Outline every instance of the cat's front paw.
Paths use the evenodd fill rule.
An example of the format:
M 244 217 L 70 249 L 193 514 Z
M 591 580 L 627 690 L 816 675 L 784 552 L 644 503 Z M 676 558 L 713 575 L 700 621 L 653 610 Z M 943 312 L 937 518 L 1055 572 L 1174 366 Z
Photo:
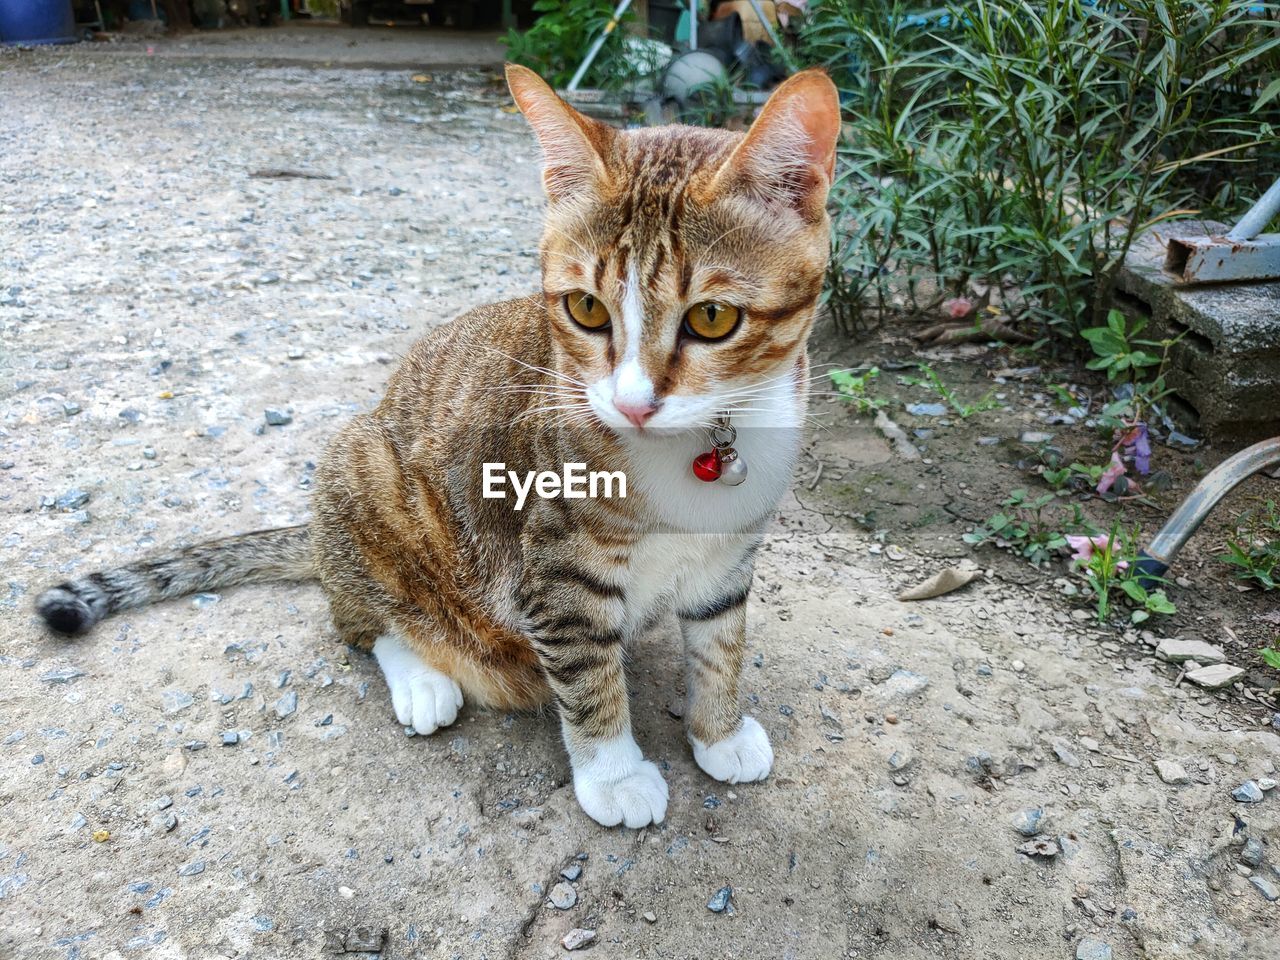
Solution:
M 690 735 L 695 760 L 701 769 L 716 780 L 731 783 L 751 782 L 765 779 L 771 770 L 773 759 L 773 752 L 766 733 L 760 724 L 753 717 L 744 717 L 737 733 L 713 744 L 706 744 Z
M 581 807 L 592 819 L 604 826 L 614 826 L 621 823 L 630 828 L 638 828 L 664 820 L 668 801 L 668 787 L 657 766 L 642 758 L 638 746 L 631 742 L 599 746 L 591 760 L 574 764 L 573 782 L 576 796 Z

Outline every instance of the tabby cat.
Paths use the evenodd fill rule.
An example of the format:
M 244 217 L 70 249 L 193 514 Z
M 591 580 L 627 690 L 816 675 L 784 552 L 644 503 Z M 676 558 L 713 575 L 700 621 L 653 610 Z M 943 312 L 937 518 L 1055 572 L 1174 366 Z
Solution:
M 745 648 L 745 608 L 762 531 L 788 486 L 801 438 L 808 383 L 806 348 L 829 252 L 827 199 L 840 123 L 836 91 L 821 71 L 800 72 L 779 87 L 746 134 L 678 126 L 622 131 L 580 115 L 526 68 L 508 66 L 507 83 L 543 148 L 548 209 L 541 249 L 542 294 L 482 307 L 438 328 L 411 348 L 375 411 L 358 417 L 334 438 L 315 477 L 314 518 L 307 525 L 228 538 L 61 584 L 40 595 L 36 609 L 53 630 L 78 634 L 118 610 L 239 583 L 319 579 L 341 639 L 372 652 L 385 675 L 396 720 L 424 735 L 454 723 L 465 698 L 507 711 L 557 704 L 577 799 L 599 824 L 640 827 L 665 817 L 668 787 L 632 737 L 624 664 L 627 642 L 673 609 L 682 629 L 689 699 L 685 713 L 695 761 L 710 776 L 730 784 L 766 778 L 774 760 L 766 732 L 739 708 L 738 684 Z M 530 497 L 521 510 L 482 493 L 481 466 L 495 461 L 520 474 L 575 463 L 626 474 L 628 495 L 579 499 Z M 690 468 L 715 424 L 737 430 L 736 451 L 750 476 L 738 486 L 705 481 Z

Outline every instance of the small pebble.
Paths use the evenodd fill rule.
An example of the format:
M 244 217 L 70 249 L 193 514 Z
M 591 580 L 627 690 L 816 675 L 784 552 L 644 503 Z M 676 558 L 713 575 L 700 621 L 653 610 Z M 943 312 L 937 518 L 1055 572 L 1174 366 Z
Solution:
M 293 419 L 289 413 L 276 409 L 269 408 L 264 411 L 265 422 L 269 426 L 282 426 L 290 424 Z
M 1076 952 L 1076 960 L 1112 960 L 1112 948 L 1106 943 L 1092 939 L 1086 938 L 1078 944 Z
M 1265 852 L 1263 845 L 1260 840 L 1251 837 L 1247 839 L 1240 855 L 1240 861 L 1245 864 L 1251 867 L 1257 867 L 1261 865 Z
M 1231 791 L 1232 798 L 1238 802 L 1245 803 L 1257 803 L 1262 801 L 1264 797 L 1263 792 L 1257 782 L 1250 780 L 1245 782 L 1238 787 Z
M 718 890 L 709 900 L 706 905 L 708 910 L 715 913 L 722 913 L 729 907 L 733 891 L 731 886 L 726 885 Z
M 297 691 L 289 691 L 277 700 L 274 707 L 275 713 L 279 719 L 284 719 L 296 712 L 298 705 L 298 696 Z
M 565 950 L 572 951 L 581 949 L 592 943 L 596 938 L 596 931 L 582 928 L 574 928 L 562 938 L 561 943 Z
M 1014 815 L 1012 822 L 1014 829 L 1025 837 L 1033 837 L 1040 833 L 1046 826 L 1049 818 L 1043 808 L 1032 808 L 1020 811 Z
M 561 910 L 566 910 L 571 908 L 576 904 L 578 899 L 576 890 L 567 882 L 560 882 L 553 887 L 550 893 L 549 898 L 553 906 Z

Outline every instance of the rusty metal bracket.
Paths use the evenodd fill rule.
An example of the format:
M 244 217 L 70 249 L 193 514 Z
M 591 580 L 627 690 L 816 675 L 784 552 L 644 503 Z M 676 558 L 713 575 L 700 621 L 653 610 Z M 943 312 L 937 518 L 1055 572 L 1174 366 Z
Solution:
M 1262 229 L 1280 212 L 1280 180 L 1278 180 L 1244 216 L 1236 226 L 1224 235 L 1185 235 L 1169 237 L 1164 269 L 1180 284 L 1230 282 L 1280 279 L 1280 234 L 1261 234 Z

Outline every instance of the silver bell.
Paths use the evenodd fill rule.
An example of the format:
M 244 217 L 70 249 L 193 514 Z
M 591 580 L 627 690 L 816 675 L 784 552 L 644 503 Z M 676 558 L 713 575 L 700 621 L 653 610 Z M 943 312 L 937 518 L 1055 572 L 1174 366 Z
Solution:
M 721 472 L 719 478 L 719 482 L 731 486 L 736 486 L 742 483 L 747 479 L 748 469 L 744 461 L 740 458 L 735 450 L 731 449 L 720 453 Z

